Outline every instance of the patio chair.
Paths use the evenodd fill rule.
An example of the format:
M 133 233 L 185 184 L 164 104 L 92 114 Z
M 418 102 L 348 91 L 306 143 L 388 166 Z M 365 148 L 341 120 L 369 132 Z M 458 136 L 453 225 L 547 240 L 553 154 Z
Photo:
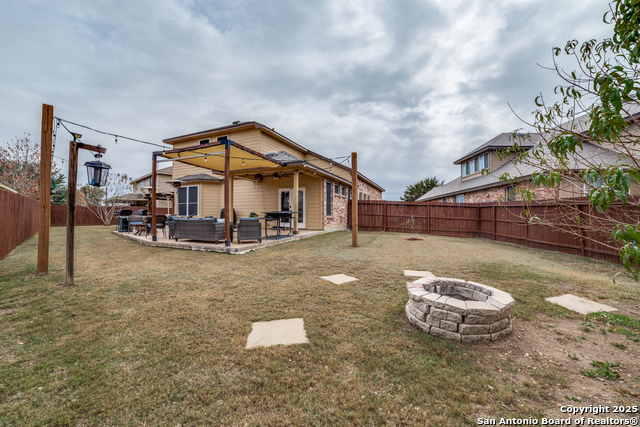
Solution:
M 255 217 L 249 218 L 244 218 L 240 217 L 237 226 L 237 241 L 240 245 L 241 241 L 250 240 L 258 240 L 261 244 L 262 238 L 262 231 L 261 224 L 259 218 Z
M 140 235 L 142 231 L 146 231 L 147 225 L 144 217 L 140 215 L 132 215 L 130 216 L 129 217 L 129 231 L 134 231 L 136 235 Z
M 166 230 L 167 216 L 163 214 L 158 214 L 160 215 L 156 215 L 156 230 L 161 229 L 162 229 L 163 234 L 166 238 Z M 148 235 L 151 230 L 151 222 L 150 219 L 147 223 L 148 228 L 147 233 Z
M 233 224 L 236 224 L 237 220 L 235 209 L 233 209 Z M 220 219 L 224 219 L 225 217 L 225 212 L 224 208 L 222 208 L 220 214 Z

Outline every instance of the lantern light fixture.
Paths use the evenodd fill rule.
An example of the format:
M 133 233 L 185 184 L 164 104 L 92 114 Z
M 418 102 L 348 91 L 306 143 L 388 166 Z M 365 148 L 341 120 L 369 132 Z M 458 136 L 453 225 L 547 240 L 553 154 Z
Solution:
M 102 154 L 98 152 L 93 156 L 95 156 L 95 160 L 84 164 L 87 168 L 88 183 L 92 186 L 97 187 L 105 186 L 107 182 L 109 171 L 111 168 L 111 166 L 101 161 Z

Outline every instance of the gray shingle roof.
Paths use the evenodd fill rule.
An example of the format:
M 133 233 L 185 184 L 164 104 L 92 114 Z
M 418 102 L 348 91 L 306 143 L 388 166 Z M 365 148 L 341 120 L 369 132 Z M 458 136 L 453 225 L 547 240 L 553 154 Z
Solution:
M 213 176 L 208 174 L 190 174 L 192 175 L 187 175 L 177 179 L 180 180 L 188 182 L 198 181 L 213 182 L 224 182 L 224 180 Z
M 531 148 L 542 140 L 540 134 L 532 133 L 525 138 L 524 135 L 515 139 L 512 138 L 513 133 L 502 133 L 473 150 L 454 162 L 454 164 L 459 164 L 470 158 L 492 149 L 504 149 L 512 146 L 517 143 L 521 147 L 526 149 Z
M 419 201 L 426 201 L 449 196 L 496 187 L 506 184 L 500 180 L 500 176 L 506 173 L 520 180 L 526 179 L 530 178 L 533 173 L 540 168 L 535 165 L 516 164 L 512 161 L 509 161 L 488 175 L 484 175 L 463 181 L 460 176 L 453 180 L 443 185 L 433 189 L 416 200 Z M 575 157 L 571 159 L 570 167 L 575 170 L 581 169 L 585 169 L 587 164 L 621 165 L 628 162 L 628 159 L 619 157 L 618 153 L 590 143 L 583 143 L 584 149 Z M 545 168 L 554 167 L 553 158 L 547 156 Z

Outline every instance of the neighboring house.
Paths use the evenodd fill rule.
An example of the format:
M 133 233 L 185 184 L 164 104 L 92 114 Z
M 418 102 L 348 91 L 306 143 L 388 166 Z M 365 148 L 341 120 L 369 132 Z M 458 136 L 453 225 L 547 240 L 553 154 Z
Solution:
M 528 150 L 544 142 L 539 134 L 520 135 L 514 141 L 509 133 L 502 133 L 468 153 L 453 163 L 460 166 L 460 176 L 455 179 L 424 194 L 416 201 L 434 201 L 441 202 L 474 203 L 505 201 L 514 201 L 520 198 L 515 190 L 517 186 L 529 186 L 537 199 L 582 197 L 587 195 L 592 187 L 580 182 L 572 182 L 565 180 L 554 188 L 542 187 L 533 188 L 531 181 L 532 174 L 539 168 L 529 164 L 515 163 L 516 154 L 500 159 L 496 152 L 513 146 L 516 141 L 522 149 Z M 583 150 L 575 157 L 571 159 L 573 170 L 584 170 L 587 164 L 601 164 L 607 166 L 627 163 L 628 159 L 611 144 L 597 145 L 583 141 Z M 587 120 L 583 116 L 564 126 L 571 126 L 578 133 L 588 132 Z M 505 173 L 518 179 L 516 183 L 505 183 L 499 179 Z M 632 182 L 631 190 L 632 194 L 640 193 L 637 183 Z M 638 134 L 637 124 L 632 124 L 629 130 L 630 134 Z M 633 111 L 631 115 L 626 117 L 627 121 L 634 120 L 637 112 Z M 553 163 L 553 156 L 548 156 L 545 161 Z M 593 186 L 603 185 L 599 179 Z
M 172 145 L 174 149 L 181 149 L 214 143 L 228 139 L 259 154 L 278 161 L 281 166 L 271 171 L 252 170 L 248 163 L 246 171 L 235 171 L 230 182 L 232 186 L 231 199 L 237 217 L 248 217 L 252 212 L 261 216 L 268 211 L 289 210 L 293 208 L 290 194 L 293 188 L 293 174 L 298 174 L 299 228 L 318 230 L 340 229 L 347 227 L 347 212 L 348 200 L 351 196 L 351 168 L 309 150 L 272 129 L 256 122 L 235 122 L 231 125 L 167 139 L 162 142 Z M 204 217 L 210 216 L 219 217 L 224 204 L 224 178 L 219 172 L 173 160 L 173 181 L 181 181 L 181 186 L 177 190 L 176 215 Z M 381 200 L 384 189 L 363 175 L 359 174 L 358 187 L 361 200 Z
M 143 206 L 148 207 L 150 198 L 151 182 L 151 172 L 135 179 L 130 182 L 133 192 L 117 197 L 118 202 L 127 204 L 130 206 Z M 157 184 L 156 188 L 157 196 L 157 201 L 156 206 L 160 208 L 169 208 L 173 207 L 173 202 L 174 188 L 169 182 L 172 178 L 172 166 L 156 170 L 157 178 Z

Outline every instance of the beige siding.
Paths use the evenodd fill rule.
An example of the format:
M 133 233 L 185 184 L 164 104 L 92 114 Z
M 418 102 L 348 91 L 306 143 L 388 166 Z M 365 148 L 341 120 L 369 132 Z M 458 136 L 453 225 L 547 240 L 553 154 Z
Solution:
M 319 159 L 312 156 L 308 156 L 307 160 L 313 165 L 321 168 L 351 183 L 351 170 L 346 170 L 341 167 L 334 165 L 336 164 L 330 165 L 331 162 Z
M 208 216 L 219 217 L 221 209 L 223 208 L 223 192 L 224 185 L 221 183 L 210 183 L 204 182 L 199 185 L 201 193 L 200 202 L 200 217 L 204 217 Z
M 490 151 L 489 154 L 489 166 L 491 172 L 495 171 L 497 169 L 506 163 L 512 160 L 517 156 L 513 155 L 508 156 L 502 159 L 500 159 L 497 155 L 495 151 Z
M 279 189 L 293 189 L 293 177 L 284 177 L 278 180 L 274 180 L 267 176 L 262 183 L 258 183 L 237 178 L 234 182 L 234 208 L 238 217 L 248 217 L 250 213 L 254 212 L 261 216 L 265 212 L 279 209 L 278 203 Z M 320 185 L 321 179 L 305 175 L 300 175 L 299 180 L 299 187 L 305 189 L 305 227 L 308 229 L 322 229 Z

